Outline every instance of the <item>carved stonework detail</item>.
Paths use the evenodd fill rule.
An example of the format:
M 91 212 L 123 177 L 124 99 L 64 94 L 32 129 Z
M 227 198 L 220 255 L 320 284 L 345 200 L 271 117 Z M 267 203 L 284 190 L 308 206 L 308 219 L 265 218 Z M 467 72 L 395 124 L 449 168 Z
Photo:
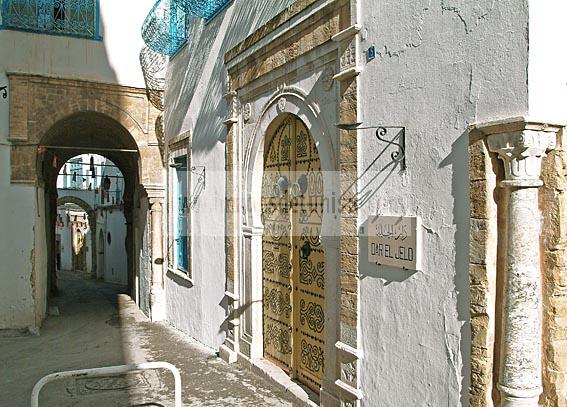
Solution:
M 231 108 L 231 117 L 237 117 L 238 113 L 239 115 L 240 107 L 240 103 L 236 93 L 232 99 Z
M 253 114 L 252 110 L 252 106 L 251 103 L 247 103 L 243 106 L 242 115 L 243 113 L 243 118 L 245 122 L 249 122 L 251 119 Z
M 340 61 L 340 65 L 341 71 L 347 68 L 352 67 L 356 65 L 357 58 L 356 51 L 356 43 L 353 39 L 344 50 L 341 56 Z
M 357 388 L 357 378 L 358 380 L 357 371 L 357 361 L 352 361 L 350 362 L 341 364 L 341 380 L 355 388 Z
M 541 226 L 541 215 L 538 205 L 538 188 L 543 184 L 540 178 L 542 161 L 548 151 L 556 147 L 556 132 L 547 130 L 545 126 L 519 123 L 525 127 L 519 130 L 494 132 L 489 126 L 486 130 L 489 150 L 498 154 L 504 165 L 505 179 L 501 182 L 501 186 L 509 189 L 507 212 L 507 251 L 503 304 L 502 366 L 498 387 L 501 392 L 502 406 L 514 406 L 535 407 L 539 406 L 539 398 L 542 391 L 542 293 L 540 248 Z
M 240 111 L 241 106 L 236 92 L 230 92 L 224 96 L 227 103 L 227 115 L 225 123 L 233 123 L 237 122 Z
M 280 112 L 286 111 L 285 110 L 287 104 L 287 100 L 285 97 L 281 97 L 278 101 L 277 107 Z
M 225 83 L 225 94 L 231 94 L 232 92 L 232 85 L 231 78 L 228 72 L 226 72 Z
M 488 144 L 490 151 L 498 153 L 499 158 L 504 162 L 505 178 L 503 182 L 503 186 L 537 186 L 542 185 L 540 178 L 542 159 L 546 156 L 546 152 L 556 147 L 556 134 L 553 132 L 547 132 L 531 130 L 526 130 L 519 132 L 507 133 L 488 136 Z

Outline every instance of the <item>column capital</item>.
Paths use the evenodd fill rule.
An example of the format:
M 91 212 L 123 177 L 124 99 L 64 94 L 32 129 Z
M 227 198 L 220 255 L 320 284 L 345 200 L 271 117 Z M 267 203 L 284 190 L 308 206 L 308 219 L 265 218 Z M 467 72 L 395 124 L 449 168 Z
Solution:
M 154 203 L 163 202 L 166 195 L 165 186 L 163 185 L 144 184 L 142 186 L 146 193 L 150 206 L 154 204 Z
M 556 147 L 557 134 L 566 124 L 554 124 L 528 117 L 521 116 L 481 123 L 476 123 L 469 126 L 471 135 L 476 133 L 486 137 L 489 150 L 497 154 L 504 164 L 505 178 L 500 184 L 504 187 L 538 187 L 542 185 L 540 178 L 542 160 L 548 152 Z
M 504 162 L 505 178 L 500 184 L 504 187 L 540 187 L 543 183 L 540 178 L 542 160 L 548 151 L 553 150 L 556 146 L 556 133 L 552 132 L 527 130 L 513 132 L 489 135 L 487 139 L 489 150 L 498 154 L 499 158 Z

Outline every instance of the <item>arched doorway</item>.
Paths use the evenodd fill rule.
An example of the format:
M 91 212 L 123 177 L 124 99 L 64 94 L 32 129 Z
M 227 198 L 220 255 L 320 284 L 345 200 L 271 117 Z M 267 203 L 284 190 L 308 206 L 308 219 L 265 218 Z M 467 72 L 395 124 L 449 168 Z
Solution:
M 134 296 L 135 259 L 133 255 L 135 240 L 133 223 L 135 207 L 133 204 L 141 194 L 139 187 L 139 164 L 140 156 L 137 144 L 132 135 L 119 122 L 104 114 L 89 111 L 72 114 L 54 124 L 40 140 L 40 148 L 38 156 L 38 172 L 42 177 L 44 189 L 46 221 L 48 284 L 52 292 L 57 292 L 55 268 L 55 232 L 54 227 L 57 214 L 57 178 L 63 165 L 71 158 L 83 154 L 100 154 L 112 161 L 124 176 L 123 197 L 124 215 L 126 219 L 126 246 L 128 291 Z M 94 261 L 99 261 L 94 250 L 92 256 Z M 95 223 L 93 229 L 97 228 Z
M 291 376 L 317 392 L 320 388 L 324 370 L 325 328 L 325 252 L 320 240 L 323 216 L 324 198 L 323 177 L 319 155 L 314 139 L 303 122 L 295 115 L 287 114 L 276 128 L 266 135 L 264 146 L 264 172 L 262 182 L 262 221 L 264 228 L 262 237 L 263 319 L 264 355 Z

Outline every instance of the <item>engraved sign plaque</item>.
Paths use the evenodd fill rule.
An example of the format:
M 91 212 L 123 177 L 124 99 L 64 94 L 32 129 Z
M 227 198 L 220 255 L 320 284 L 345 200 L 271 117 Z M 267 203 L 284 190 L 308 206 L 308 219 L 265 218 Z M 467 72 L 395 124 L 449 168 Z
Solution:
M 378 215 L 369 217 L 367 222 L 368 240 L 368 256 L 369 262 L 381 265 L 386 265 L 411 270 L 421 270 L 422 245 L 421 226 L 421 220 L 419 217 L 385 216 Z

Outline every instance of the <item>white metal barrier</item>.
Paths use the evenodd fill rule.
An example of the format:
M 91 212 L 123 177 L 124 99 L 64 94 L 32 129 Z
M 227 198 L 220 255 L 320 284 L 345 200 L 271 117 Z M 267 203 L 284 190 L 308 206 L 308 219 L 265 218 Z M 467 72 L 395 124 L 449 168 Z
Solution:
M 31 407 L 38 407 L 39 399 L 39 393 L 44 386 L 49 383 L 57 380 L 74 377 L 94 377 L 99 376 L 124 374 L 128 372 L 137 370 L 164 369 L 171 371 L 174 377 L 175 385 L 175 407 L 182 407 L 181 394 L 181 378 L 179 370 L 172 364 L 165 362 L 149 362 L 145 363 L 105 367 L 59 372 L 45 376 L 36 383 L 32 391 L 31 400 Z

